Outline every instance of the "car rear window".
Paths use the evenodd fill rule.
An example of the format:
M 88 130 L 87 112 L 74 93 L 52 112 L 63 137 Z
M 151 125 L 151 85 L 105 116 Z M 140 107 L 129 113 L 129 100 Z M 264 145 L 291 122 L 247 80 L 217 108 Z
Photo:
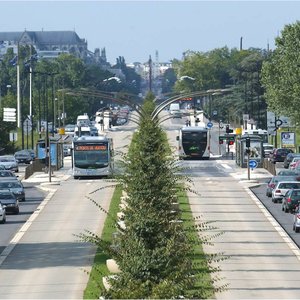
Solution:
M 288 189 L 294 189 L 298 188 L 296 189 L 300 188 L 300 182 L 299 184 L 297 183 L 281 183 L 283 184 L 279 184 L 279 188 Z

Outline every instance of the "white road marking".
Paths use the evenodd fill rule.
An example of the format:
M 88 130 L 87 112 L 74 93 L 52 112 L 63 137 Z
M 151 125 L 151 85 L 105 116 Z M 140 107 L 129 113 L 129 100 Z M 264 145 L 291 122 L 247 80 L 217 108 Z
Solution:
M 57 190 L 58 189 L 53 189 L 47 188 L 43 186 L 39 186 L 39 189 L 40 188 L 49 192 L 49 193 L 46 197 L 32 214 L 26 222 L 15 235 L 9 243 L 9 245 L 4 249 L 0 255 L 0 267 L 7 257 L 12 251 L 17 244 L 29 228 L 33 222 L 43 209 L 53 196 Z

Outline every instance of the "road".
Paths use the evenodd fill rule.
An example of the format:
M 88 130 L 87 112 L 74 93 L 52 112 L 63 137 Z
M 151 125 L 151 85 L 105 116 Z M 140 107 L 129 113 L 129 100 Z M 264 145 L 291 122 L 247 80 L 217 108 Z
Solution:
M 206 253 L 223 253 L 228 259 L 218 263 L 222 271 L 218 275 L 222 280 L 215 285 L 229 284 L 227 290 L 216 294 L 216 299 L 300 299 L 300 291 L 299 279 L 300 273 L 299 250 L 295 252 L 294 245 L 289 240 L 285 233 L 261 207 L 259 201 L 239 179 L 237 175 L 241 173 L 241 169 L 237 168 L 233 160 L 216 159 L 208 161 L 182 161 L 183 166 L 187 167 L 194 184 L 193 188 L 200 192 L 201 197 L 189 192 L 190 205 L 195 218 L 201 217 L 201 221 L 214 223 L 210 224 L 218 228 L 206 233 L 210 236 L 222 232 L 223 234 L 213 239 L 213 246 L 203 245 Z M 217 158 L 218 147 L 217 143 L 218 129 L 213 126 L 212 131 L 212 152 Z M 175 145 L 175 132 L 167 131 L 169 139 Z
M 25 223 L 33 212 L 35 211 L 38 206 L 43 200 L 47 194 L 47 192 L 37 188 L 36 184 L 28 183 L 23 183 L 25 190 L 25 196 L 26 202 L 20 202 L 20 212 L 18 215 L 8 214 L 6 223 L 0 226 L 0 254 L 4 249 L 8 245 L 10 241 Z M 21 180 L 24 176 L 25 168 L 27 165 L 23 164 L 19 164 L 19 173 L 16 173 Z
M 189 193 L 191 207 L 194 217 L 200 217 L 204 221 L 212 221 L 217 228 L 206 234 L 212 235 L 221 231 L 225 233 L 213 240 L 214 246 L 204 245 L 205 251 L 218 253 L 223 252 L 229 259 L 219 262 L 222 271 L 218 274 L 224 278 L 220 283 L 230 284 L 227 291 L 217 294 L 216 299 L 300 299 L 300 264 L 298 258 L 278 226 L 274 226 L 267 214 L 260 206 L 257 200 L 238 178 L 237 174 L 241 173 L 241 169 L 236 167 L 234 160 L 218 159 L 218 128 L 212 127 L 211 150 L 215 159 L 208 161 L 180 161 L 184 166 L 189 167 L 189 173 L 194 183 L 194 188 L 200 191 L 200 197 Z M 75 180 L 71 178 L 58 186 L 48 185 L 48 194 L 37 216 L 0 267 L 0 291 L 1 299 L 47 299 L 81 299 L 88 277 L 83 270 L 89 270 L 95 251 L 95 246 L 78 242 L 75 235 L 87 229 L 100 234 L 105 217 L 86 197 L 92 191 L 106 184 L 105 180 Z M 109 133 L 114 139 L 116 149 L 126 152 L 134 127 L 126 126 Z M 170 144 L 175 147 L 177 144 L 176 137 L 178 130 L 184 123 L 184 119 L 172 119 L 164 123 Z M 107 210 L 113 189 L 105 189 L 92 195 Z M 52 189 L 58 189 L 51 198 Z
M 286 232 L 293 240 L 300 249 L 300 234 L 293 231 L 292 227 L 294 215 L 290 213 L 286 213 L 282 211 L 282 204 L 280 203 L 273 203 L 271 199 L 271 197 L 267 197 L 266 194 L 266 187 L 267 185 L 266 180 L 261 180 L 261 184 L 258 186 L 251 189 L 256 196 L 258 197 L 261 202 L 266 208 L 270 213 L 283 228 Z M 281 163 L 277 163 L 276 165 L 276 169 L 278 170 L 283 169 L 283 164 Z
M 106 210 L 108 210 L 114 188 L 97 189 L 110 185 L 110 181 L 98 179 L 76 180 L 70 177 L 67 181 L 62 181 L 60 185 L 52 184 L 45 184 L 41 186 L 47 196 L 35 210 L 35 214 L 26 216 L 34 219 L 28 221 L 16 235 L 14 239 L 17 243 L 13 243 L 1 253 L 0 262 L 0 299 L 81 299 L 89 277 L 85 271 L 89 271 L 93 263 L 96 246 L 81 242 L 76 236 L 88 230 L 100 235 L 103 227 L 106 214 L 98 209 L 87 197 L 94 199 Z M 115 150 L 117 150 L 117 157 L 121 157 L 121 152 L 125 153 L 135 127 L 128 125 L 107 134 L 114 138 Z M 65 164 L 66 172 L 71 174 L 70 165 L 70 158 L 66 158 Z M 25 223 L 24 219 L 18 228 L 11 228 L 12 232 L 18 229 Z M 10 235 L 7 235 L 3 245 L 7 244 Z M 8 223 L 3 225 L 8 228 L 12 225 Z M 10 251 L 9 255 L 4 260 L 4 255 L 8 255 L 6 251 Z

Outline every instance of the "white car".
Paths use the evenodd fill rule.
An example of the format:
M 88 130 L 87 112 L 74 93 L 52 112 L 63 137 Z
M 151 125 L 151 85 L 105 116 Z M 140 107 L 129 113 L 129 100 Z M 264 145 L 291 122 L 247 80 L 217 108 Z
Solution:
M 0 223 L 3 224 L 6 222 L 6 211 L 4 207 L 0 201 Z
M 273 151 L 274 147 L 272 144 L 268 144 L 264 143 L 263 146 L 264 155 L 266 158 L 270 156 L 268 155 Z
M 274 189 L 272 191 L 272 202 L 277 203 L 277 202 L 281 202 L 286 193 L 291 189 L 300 189 L 300 181 L 280 181 L 282 182 L 278 182 Z

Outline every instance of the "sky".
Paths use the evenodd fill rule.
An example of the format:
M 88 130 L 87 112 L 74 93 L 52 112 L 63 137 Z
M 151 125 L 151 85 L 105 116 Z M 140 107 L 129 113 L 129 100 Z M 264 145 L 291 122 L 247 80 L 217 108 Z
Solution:
M 241 37 L 243 49 L 254 48 L 275 49 L 275 39 L 287 24 L 292 24 L 300 20 L 300 1 L 190 1 L 68 1 L 0 1 L 0 32 L 27 31 L 61 31 L 68 30 L 75 31 L 79 36 L 87 41 L 89 50 L 93 51 L 97 48 L 105 48 L 107 60 L 114 65 L 118 56 L 124 56 L 126 63 L 149 61 L 149 57 L 156 61 L 156 50 L 159 62 L 168 62 L 174 59 L 182 59 L 183 55 L 187 50 L 203 52 L 226 46 L 230 49 L 240 47 Z

